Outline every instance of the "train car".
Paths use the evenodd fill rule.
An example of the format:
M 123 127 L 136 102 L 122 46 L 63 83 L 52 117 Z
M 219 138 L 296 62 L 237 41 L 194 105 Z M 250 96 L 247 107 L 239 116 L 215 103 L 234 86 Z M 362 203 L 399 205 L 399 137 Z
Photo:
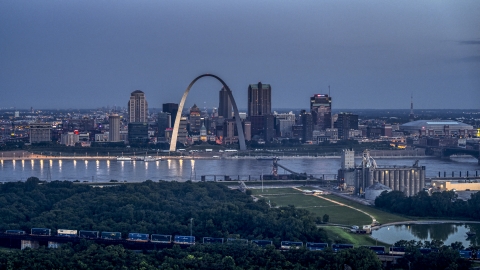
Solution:
M 32 228 L 31 231 L 31 235 L 40 236 L 50 236 L 51 234 L 51 230 L 47 228 Z
M 227 243 L 230 244 L 248 244 L 248 239 L 244 239 L 232 238 L 227 238 Z
M 139 233 L 129 233 L 128 236 L 127 241 L 144 242 L 148 242 L 149 240 L 149 234 Z
M 204 237 L 203 236 L 203 241 L 204 245 L 206 243 L 217 243 L 222 244 L 224 241 L 224 239 L 222 238 Z
M 269 245 L 273 245 L 273 241 L 269 240 L 251 240 L 251 243 L 254 244 L 258 245 L 260 247 L 265 247 Z
M 21 230 L 7 230 L 6 229 L 5 234 L 21 235 L 25 235 L 26 233 L 25 231 Z
M 364 246 L 364 247 L 369 249 L 376 253 L 378 255 L 382 255 L 386 254 L 385 250 L 385 246 Z
M 392 255 L 398 255 L 402 256 L 405 255 L 406 249 L 405 247 L 397 247 L 393 246 L 389 248 L 389 254 Z
M 174 244 L 183 244 L 194 245 L 195 243 L 195 237 L 193 236 L 180 236 L 176 235 L 174 238 Z
M 346 249 L 354 248 L 354 245 L 350 244 L 333 244 L 332 247 L 333 251 L 336 252 Z
M 168 235 L 152 234 L 151 237 L 150 241 L 156 243 L 172 243 L 172 235 Z
M 79 238 L 92 239 L 98 239 L 99 235 L 99 231 L 88 231 L 80 230 L 78 236 L 79 234 Z
M 306 243 L 306 247 L 308 250 L 315 251 L 320 251 L 324 250 L 328 247 L 328 243 L 320 243 L 308 242 Z
M 460 250 L 458 251 L 461 258 L 468 259 L 472 259 L 472 251 L 468 250 Z
M 303 242 L 284 241 L 281 241 L 281 249 L 298 249 L 302 247 L 303 246 Z
M 101 235 L 101 239 L 108 240 L 121 240 L 121 233 L 119 232 L 102 232 Z
M 64 237 L 77 237 L 77 232 L 79 231 L 75 230 L 59 229 L 57 231 L 57 236 Z

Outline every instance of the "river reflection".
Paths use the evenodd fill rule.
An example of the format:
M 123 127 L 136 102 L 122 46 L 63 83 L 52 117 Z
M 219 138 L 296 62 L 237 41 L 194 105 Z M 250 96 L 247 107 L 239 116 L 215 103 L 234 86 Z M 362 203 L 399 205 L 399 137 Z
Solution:
M 386 226 L 372 232 L 372 237 L 382 242 L 389 244 L 393 244 L 398 241 L 402 240 L 411 241 L 409 240 L 423 241 L 442 240 L 446 246 L 454 242 L 461 242 L 466 247 L 473 245 L 480 245 L 479 236 L 480 238 L 480 224 L 474 223 L 439 223 L 431 222 L 433 223 L 415 224 L 407 224 Z M 477 232 L 478 234 L 472 237 L 467 237 L 466 233 L 470 231 Z

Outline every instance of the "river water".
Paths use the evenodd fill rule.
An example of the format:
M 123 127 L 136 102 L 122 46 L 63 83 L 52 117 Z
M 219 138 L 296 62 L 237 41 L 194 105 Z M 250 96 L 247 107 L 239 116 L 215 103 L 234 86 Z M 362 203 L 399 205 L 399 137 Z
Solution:
M 195 180 L 200 180 L 201 175 L 228 175 L 236 179 L 239 174 L 241 179 L 248 179 L 248 175 L 253 179 L 259 179 L 262 174 L 271 174 L 272 168 L 272 161 L 251 159 L 212 159 L 180 160 L 176 159 L 153 162 L 134 162 L 99 160 L 46 160 L 5 160 L 0 162 L 0 182 L 23 181 L 32 176 L 37 177 L 41 180 L 55 180 L 106 181 L 115 180 L 131 182 L 150 180 L 174 180 L 178 181 Z M 480 166 L 475 158 L 469 157 L 462 157 L 449 160 L 442 160 L 434 158 L 420 158 L 419 166 L 426 166 L 426 177 L 437 177 L 439 172 L 445 172 L 450 177 L 453 171 L 457 177 L 461 172 L 464 177 L 468 170 L 471 177 L 476 173 L 480 174 Z M 339 158 L 297 158 L 293 159 L 282 159 L 278 163 L 296 172 L 317 176 L 325 175 L 327 179 L 334 177 L 341 165 Z M 415 158 L 376 158 L 378 166 L 411 166 L 415 162 Z M 279 174 L 285 173 L 281 168 Z
M 410 224 L 386 226 L 372 232 L 372 237 L 382 242 L 393 245 L 396 241 L 404 240 L 408 241 L 413 240 L 420 241 L 432 241 L 432 239 L 443 241 L 445 245 L 449 245 L 454 242 L 461 242 L 465 248 L 471 245 L 480 245 L 480 224 L 476 223 L 447 223 L 427 222 L 423 224 Z M 466 233 L 470 231 L 477 232 L 477 235 L 472 237 L 467 237 Z

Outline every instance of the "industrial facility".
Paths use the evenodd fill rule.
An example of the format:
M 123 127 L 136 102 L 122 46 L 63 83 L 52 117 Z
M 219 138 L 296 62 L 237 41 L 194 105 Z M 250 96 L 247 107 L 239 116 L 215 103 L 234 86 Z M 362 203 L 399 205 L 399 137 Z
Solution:
M 369 191 L 380 190 L 378 183 L 393 190 L 404 192 L 406 196 L 411 196 L 416 194 L 424 188 L 425 184 L 425 166 L 419 166 L 417 161 L 411 166 L 378 166 L 376 162 L 370 155 L 368 150 L 364 150 L 360 164 L 356 165 L 354 157 L 354 151 L 345 149 L 342 153 L 342 166 L 338 173 L 338 179 L 345 190 L 349 190 L 354 194 L 365 196 L 368 188 Z M 369 200 L 373 197 L 371 192 L 369 192 Z M 372 192 L 378 196 L 381 192 Z M 382 187 L 383 191 L 388 189 Z

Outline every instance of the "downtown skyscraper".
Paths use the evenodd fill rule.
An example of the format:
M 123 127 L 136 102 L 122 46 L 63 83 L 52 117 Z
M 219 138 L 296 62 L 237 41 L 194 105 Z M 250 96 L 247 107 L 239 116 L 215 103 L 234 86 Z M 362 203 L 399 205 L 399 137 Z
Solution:
M 144 92 L 140 90 L 134 90 L 136 91 L 132 92 L 128 104 L 129 123 L 145 123 L 147 122 L 148 114 L 148 104 L 146 100 Z
M 232 118 L 232 109 L 233 111 L 232 103 L 228 95 L 227 91 L 223 86 L 219 93 L 219 99 L 218 116 L 222 116 L 223 118 L 228 119 Z
M 248 88 L 248 117 L 255 116 L 260 116 L 264 115 L 271 114 L 271 88 L 270 84 L 263 84 L 260 82 L 257 84 L 250 84 Z
M 310 109 L 312 116 L 313 120 L 314 130 L 325 130 L 332 127 L 332 115 L 331 111 L 332 105 L 332 99 L 326 94 L 316 94 L 310 98 Z

